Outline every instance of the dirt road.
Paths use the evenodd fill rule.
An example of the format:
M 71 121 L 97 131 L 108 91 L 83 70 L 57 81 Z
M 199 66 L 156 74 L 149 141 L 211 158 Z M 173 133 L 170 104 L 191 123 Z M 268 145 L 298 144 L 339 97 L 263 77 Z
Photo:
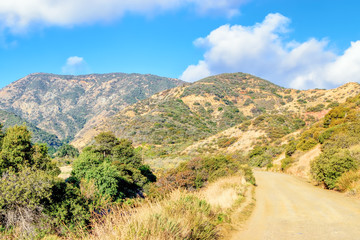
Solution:
M 360 240 L 360 201 L 346 197 L 342 194 L 335 192 L 321 189 L 292 176 L 278 173 L 266 172 L 256 172 L 255 175 L 258 186 L 256 190 L 256 206 L 254 211 L 248 222 L 241 231 L 234 235 L 233 239 L 246 240 L 266 239 L 267 240 L 295 240 L 299 239 L 310 240 Z

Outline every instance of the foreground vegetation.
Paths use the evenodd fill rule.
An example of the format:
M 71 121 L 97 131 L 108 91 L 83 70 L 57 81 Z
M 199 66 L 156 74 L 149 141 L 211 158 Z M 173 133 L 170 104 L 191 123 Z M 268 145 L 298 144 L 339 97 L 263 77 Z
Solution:
M 1 148 L 0 169 L 1 178 L 0 187 L 0 231 L 2 237 L 19 239 L 64 238 L 99 238 L 100 232 L 114 225 L 121 226 L 115 238 L 133 239 L 134 235 L 139 239 L 160 239 L 166 237 L 172 239 L 217 239 L 220 235 L 218 226 L 224 222 L 226 213 L 210 204 L 197 193 L 199 189 L 222 177 L 236 175 L 254 184 L 256 184 L 250 168 L 227 156 L 204 157 L 191 160 L 157 177 L 148 166 L 144 165 L 139 154 L 129 140 L 116 138 L 112 133 L 106 132 L 95 137 L 93 144 L 84 149 L 80 155 L 73 147 L 65 145 L 58 151 L 57 156 L 72 160 L 73 170 L 70 177 L 65 180 L 58 177 L 60 172 L 56 160 L 49 158 L 46 144 L 32 144 L 31 134 L 25 126 L 15 126 L 0 135 Z

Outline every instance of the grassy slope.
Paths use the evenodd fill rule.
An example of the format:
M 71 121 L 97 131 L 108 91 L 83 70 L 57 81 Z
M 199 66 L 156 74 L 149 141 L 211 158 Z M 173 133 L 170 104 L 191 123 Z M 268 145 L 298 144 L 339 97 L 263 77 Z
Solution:
M 329 90 L 323 90 L 319 89 L 303 91 L 282 88 L 267 81 L 248 74 L 235 73 L 233 74 L 223 74 L 207 78 L 187 86 L 179 87 L 156 94 L 149 98 L 128 107 L 121 111 L 114 117 L 102 119 L 94 128 L 79 132 L 73 144 L 78 147 L 83 147 L 92 140 L 93 136 L 102 131 L 114 131 L 117 136 L 131 139 L 137 144 L 145 143 L 162 147 L 157 155 L 167 155 L 184 149 L 193 143 L 206 139 L 224 130 L 234 128 L 243 122 L 263 114 L 281 114 L 310 121 L 314 121 L 326 113 L 325 108 L 335 102 L 343 102 L 349 96 L 360 92 L 359 84 L 351 83 L 337 89 Z M 290 132 L 285 129 L 285 133 Z
M 144 142 L 157 145 L 162 144 L 182 144 L 200 140 L 240 123 L 247 119 L 260 114 L 266 111 L 270 111 L 281 106 L 282 99 L 281 95 L 284 89 L 269 82 L 247 74 L 238 73 L 234 74 L 224 74 L 207 78 L 193 84 L 187 86 L 179 87 L 156 94 L 150 98 L 139 102 L 119 112 L 116 116 L 106 120 L 97 126 L 97 129 L 92 129 L 87 132 L 80 132 L 74 144 L 80 147 L 84 146 L 99 131 L 110 130 L 116 132 L 116 135 L 132 139 L 137 144 Z
M 317 158 L 325 154 L 330 158 L 334 157 L 342 151 L 348 151 L 350 157 L 352 157 L 359 166 L 360 164 L 360 95 L 350 98 L 344 103 L 334 108 L 323 118 L 317 122 L 305 128 L 297 135 L 292 137 L 292 142 L 295 143 L 296 151 L 291 155 L 292 160 L 286 167 L 284 171 L 288 173 L 310 179 L 312 179 L 310 171 L 311 171 L 311 162 L 316 161 Z M 340 178 L 342 184 L 338 185 L 338 189 L 345 191 L 351 191 L 354 189 L 360 189 L 360 173 L 353 172 L 345 174 L 344 179 Z M 279 170 L 284 157 L 283 156 L 274 161 L 274 168 Z

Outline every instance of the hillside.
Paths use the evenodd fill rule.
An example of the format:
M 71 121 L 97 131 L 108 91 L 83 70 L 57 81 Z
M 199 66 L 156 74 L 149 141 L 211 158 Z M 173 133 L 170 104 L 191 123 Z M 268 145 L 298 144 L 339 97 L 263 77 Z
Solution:
M 32 140 L 33 142 L 46 143 L 50 146 L 55 148 L 60 147 L 62 143 L 56 135 L 47 133 L 47 132 L 38 128 L 33 124 L 12 113 L 1 110 L 0 111 L 0 122 L 3 126 L 5 130 L 9 127 L 16 125 L 21 125 L 25 124 L 32 133 Z
M 158 92 L 185 84 L 181 80 L 166 78 L 150 75 L 132 74 L 116 73 L 83 75 L 79 76 L 47 74 L 43 73 L 36 73 L 27 76 L 11 84 L 0 90 L 0 109 L 12 112 L 32 123 L 38 127 L 51 133 L 56 135 L 61 139 L 72 139 L 79 130 L 80 130 L 88 123 L 99 116 L 109 116 L 120 111 L 126 106 L 148 97 Z
M 348 98 L 347 101 L 334 108 L 330 111 L 320 120 L 308 127 L 303 129 L 302 132 L 292 139 L 288 145 L 291 145 L 293 150 L 287 154 L 287 158 L 291 159 L 284 170 L 289 173 L 306 178 L 311 179 L 323 184 L 329 188 L 333 188 L 337 187 L 337 180 L 342 174 L 350 169 L 357 169 L 360 165 L 360 107 L 360 95 Z M 275 161 L 276 165 L 280 165 L 281 161 Z M 329 170 L 333 171 L 330 173 L 325 172 Z M 351 165 L 342 166 L 345 163 Z M 334 165 L 336 169 L 331 170 Z M 327 176 L 329 174 L 332 176 Z
M 234 153 L 238 152 L 247 153 L 256 145 L 271 143 L 276 141 L 281 142 L 285 142 L 301 131 L 305 125 L 310 125 L 324 117 L 331 109 L 339 104 L 344 103 L 348 97 L 354 96 L 360 92 L 360 85 L 356 83 L 349 83 L 338 88 L 327 90 L 318 90 L 297 91 L 291 90 L 296 101 L 292 101 L 282 106 L 276 111 L 262 114 L 257 117 L 220 132 L 203 140 L 196 142 L 185 149 L 181 154 L 194 155 L 204 153 L 213 153 L 217 152 L 228 153 Z M 298 100 L 304 98 L 304 102 Z
M 233 126 L 264 111 L 269 111 L 280 105 L 282 100 L 276 93 L 281 92 L 282 88 L 262 79 L 249 75 L 241 73 L 236 74 L 226 74 L 210 77 L 189 85 L 179 87 L 161 92 L 124 109 L 114 116 L 110 118 L 105 118 L 97 124 L 96 129 L 85 129 L 77 134 L 74 144 L 81 147 L 88 143 L 97 132 L 102 131 L 113 131 L 119 136 L 130 138 L 136 143 L 146 142 L 152 144 L 180 144 L 186 141 L 196 141 L 217 133 L 219 130 L 223 130 Z
M 184 148 L 194 143 L 205 139 L 224 130 L 234 127 L 255 117 L 265 114 L 274 114 L 279 113 L 303 119 L 309 122 L 326 114 L 326 108 L 344 101 L 347 97 L 360 93 L 360 86 L 356 83 L 350 83 L 339 88 L 331 90 L 323 90 L 319 89 L 303 91 L 283 88 L 257 77 L 242 73 L 235 73 L 231 74 L 225 74 L 209 77 L 189 85 L 179 87 L 161 92 L 126 108 L 111 118 L 100 118 L 94 128 L 85 128 L 77 134 L 73 144 L 78 147 L 83 147 L 90 142 L 95 135 L 102 131 L 113 131 L 118 136 L 129 138 L 137 144 L 145 143 L 155 145 L 168 146 L 169 150 Z

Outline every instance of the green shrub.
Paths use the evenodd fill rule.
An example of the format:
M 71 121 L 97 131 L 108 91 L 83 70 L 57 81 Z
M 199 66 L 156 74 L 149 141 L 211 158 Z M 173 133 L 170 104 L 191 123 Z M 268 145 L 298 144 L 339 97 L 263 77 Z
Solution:
M 219 138 L 217 142 L 217 144 L 219 147 L 220 148 L 226 148 L 230 146 L 238 140 L 238 138 L 236 137 L 232 137 L 228 138 L 226 137 L 222 137 L 224 138 Z
M 79 156 L 79 151 L 73 146 L 69 144 L 64 144 L 58 149 L 55 155 L 58 157 L 63 158 L 75 158 Z
M 256 167 L 263 167 L 267 166 L 272 163 L 273 158 L 279 155 L 283 150 L 284 149 L 280 147 L 266 146 L 256 146 L 249 154 L 249 165 Z
M 308 112 L 322 112 L 320 111 L 324 110 L 325 106 L 324 104 L 318 104 L 318 105 L 308 108 L 307 109 Z
M 287 158 L 282 159 L 281 164 L 281 170 L 284 171 L 291 166 L 291 165 L 294 161 L 294 159 L 290 157 L 285 157 Z
M 199 189 L 199 188 L 203 187 L 206 182 L 210 182 L 214 181 L 219 178 L 224 176 L 231 175 L 239 171 L 241 167 L 233 158 L 228 156 L 219 155 L 217 156 L 211 156 L 201 157 L 195 158 L 189 161 L 181 163 L 176 169 L 171 169 L 163 176 L 158 180 L 157 184 L 161 189 L 162 191 L 167 192 L 180 187 L 189 190 Z
M 5 229 L 18 228 L 22 235 L 27 238 L 33 238 L 37 235 L 42 223 L 47 217 L 43 214 L 44 202 L 50 201 L 51 193 L 51 189 L 54 184 L 54 177 L 41 170 L 33 170 L 29 168 L 26 168 L 17 173 L 9 172 L 3 172 L 0 183 L 0 225 L 4 227 Z
M 84 229 L 88 228 L 90 222 L 90 218 L 93 212 L 93 207 L 95 207 L 93 199 L 86 199 L 81 193 L 80 189 L 74 183 L 59 181 L 53 186 L 51 194 L 51 201 L 46 205 L 45 212 L 48 216 L 52 216 L 50 222 L 60 235 L 64 235 L 69 232 L 76 232 L 79 228 Z M 97 196 L 99 198 L 101 197 Z
M 241 171 L 243 171 L 245 178 L 245 180 L 253 185 L 256 185 L 256 180 L 253 173 L 252 168 L 247 165 L 242 165 L 241 167 Z
M 331 102 L 333 103 L 329 103 L 326 108 L 329 109 L 329 108 L 333 108 L 339 106 L 339 102 Z
M 309 139 L 304 139 L 299 142 L 296 147 L 298 149 L 303 151 L 307 151 L 311 149 L 317 145 L 318 143 L 315 139 L 311 138 Z
M 327 188 L 332 189 L 336 187 L 337 181 L 340 176 L 344 173 L 350 170 L 357 168 L 356 161 L 351 156 L 349 150 L 342 150 L 338 152 L 334 150 L 330 150 L 323 153 L 317 158 L 311 162 L 311 173 L 313 178 L 319 183 L 323 183 Z
M 326 130 L 322 132 L 319 136 L 319 141 L 322 145 L 325 141 L 325 140 L 329 139 L 335 130 L 336 128 L 334 127 L 332 128 L 326 129 Z
M 125 139 L 118 139 L 111 133 L 100 133 L 95 139 L 95 144 L 84 149 L 81 155 L 74 161 L 73 166 L 72 176 L 80 182 L 84 179 L 87 181 L 93 181 L 99 193 L 103 197 L 111 197 L 114 201 L 129 197 L 134 197 L 141 193 L 146 185 L 156 180 L 155 176 L 147 166 L 143 165 L 142 160 L 135 150 L 130 141 Z
M 286 146 L 285 151 L 285 156 L 289 157 L 293 155 L 292 154 L 296 151 L 297 142 L 295 141 L 290 141 L 288 145 Z
M 325 115 L 324 120 L 324 124 L 323 122 L 324 128 L 329 128 L 327 127 L 332 126 L 336 124 L 336 120 L 345 118 L 345 117 L 347 113 L 351 109 L 342 106 L 338 106 L 340 107 L 333 108 L 330 112 Z

